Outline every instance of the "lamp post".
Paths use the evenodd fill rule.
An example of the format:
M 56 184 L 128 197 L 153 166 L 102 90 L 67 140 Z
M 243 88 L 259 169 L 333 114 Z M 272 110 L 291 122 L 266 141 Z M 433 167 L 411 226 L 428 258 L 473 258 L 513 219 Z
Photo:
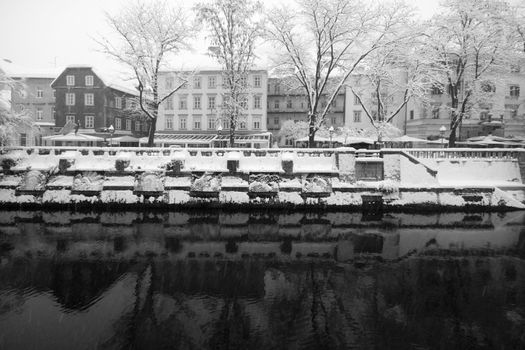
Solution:
M 439 130 L 440 135 L 441 139 L 441 143 L 443 149 L 444 148 L 443 144 L 444 136 L 446 131 L 446 127 L 442 125 Z
M 219 121 L 219 123 L 217 127 L 217 133 L 219 144 L 220 146 L 218 147 L 222 147 L 222 142 L 220 138 L 222 131 L 223 127 L 222 129 L 221 121 Z
M 329 129 L 330 141 L 330 147 L 333 148 L 332 139 L 334 131 L 334 127 L 332 125 Z
M 107 130 L 109 131 L 110 135 L 110 148 L 112 145 L 112 138 L 115 130 L 113 126 L 114 125 L 110 125 Z

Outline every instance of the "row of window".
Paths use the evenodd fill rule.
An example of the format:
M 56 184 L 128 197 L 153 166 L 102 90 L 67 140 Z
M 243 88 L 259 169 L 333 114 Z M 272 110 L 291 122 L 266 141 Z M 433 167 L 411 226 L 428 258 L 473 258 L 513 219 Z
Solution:
M 175 77 L 167 76 L 165 82 L 165 88 L 168 90 L 173 89 L 179 87 L 175 85 Z M 213 89 L 217 88 L 217 76 L 207 76 L 207 86 L 209 89 Z M 202 89 L 202 76 L 196 76 L 192 78 L 193 85 L 192 83 L 193 89 Z M 262 79 L 260 75 L 254 75 L 253 78 L 253 88 L 260 88 Z M 247 79 L 244 75 L 244 77 L 240 77 L 239 84 L 244 87 L 247 87 L 248 83 Z M 180 88 L 181 89 L 186 89 L 188 86 L 188 82 L 184 82 Z
M 76 103 L 76 94 L 74 93 L 66 93 L 66 101 L 65 101 L 67 106 L 74 106 Z M 85 93 L 84 96 L 84 105 L 87 106 L 94 106 L 94 94 L 92 93 Z
M 293 107 L 293 102 L 291 99 L 287 99 L 289 100 L 286 100 L 286 108 L 288 109 L 292 109 Z M 274 102 L 274 109 L 279 109 L 281 104 L 281 102 L 279 99 L 275 99 Z M 325 108 L 327 105 L 327 101 L 323 101 L 325 100 L 321 101 L 321 108 Z M 337 107 L 337 100 L 333 100 L 331 104 L 332 107 Z M 301 101 L 300 106 L 301 110 L 305 108 L 305 102 L 303 101 Z
M 84 120 L 83 127 L 87 129 L 94 129 L 94 115 L 85 115 Z M 137 131 L 145 130 L 147 124 L 139 121 L 135 121 L 135 126 L 134 130 Z M 115 124 L 114 126 L 116 130 L 121 130 L 123 126 L 122 123 L 122 118 L 115 118 Z M 66 115 L 66 123 L 76 123 L 76 115 Z M 132 130 L 132 123 L 131 119 L 125 119 L 125 130 Z M 81 124 L 80 120 L 78 124 Z
M 220 124 L 224 130 L 229 128 L 229 120 L 221 120 L 211 116 L 207 118 L 207 126 L 206 124 L 208 130 L 216 130 Z M 201 117 L 192 116 L 193 126 L 193 130 L 204 130 Z M 165 130 L 173 130 L 174 126 L 174 116 L 165 116 Z M 188 130 L 188 118 L 184 116 L 179 116 L 179 130 Z M 252 122 L 252 129 L 257 130 L 261 128 L 261 118 L 254 118 Z M 246 121 L 239 121 L 239 129 L 243 130 L 247 129 Z
M 512 84 L 507 86 L 508 95 L 506 96 L 513 98 L 518 98 L 520 95 L 520 85 L 516 84 Z M 494 84 L 488 83 L 484 83 L 481 87 L 482 90 L 487 93 L 492 93 L 496 92 L 496 87 Z M 431 90 L 431 95 L 439 95 L 443 94 L 442 88 L 438 87 L 433 87 Z
M 94 79 L 93 75 L 86 75 L 84 78 L 84 85 L 87 86 L 93 86 L 94 84 Z M 75 76 L 73 75 L 66 75 L 66 85 L 69 86 L 75 86 Z
M 208 96 L 207 103 L 207 110 L 215 110 L 218 104 L 216 96 Z M 178 110 L 188 110 L 188 104 L 187 97 L 181 95 L 179 98 Z M 193 96 L 193 110 L 202 110 L 202 100 L 201 96 Z M 254 95 L 253 98 L 253 109 L 261 109 L 261 96 Z M 174 110 L 173 102 L 173 98 L 168 98 L 165 102 L 165 110 Z M 246 98 L 242 100 L 241 99 L 240 104 L 241 108 L 248 109 L 248 98 Z

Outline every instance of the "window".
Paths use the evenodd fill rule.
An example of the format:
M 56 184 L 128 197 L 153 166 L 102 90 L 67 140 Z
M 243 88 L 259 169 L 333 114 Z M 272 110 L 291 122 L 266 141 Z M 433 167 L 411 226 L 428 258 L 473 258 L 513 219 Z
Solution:
M 361 122 L 361 111 L 354 111 L 353 114 L 354 118 L 354 122 L 359 123 Z
M 75 76 L 73 75 L 67 75 L 66 78 L 66 85 L 69 86 L 74 86 L 75 84 Z
M 483 111 L 481 112 L 480 113 L 480 120 L 484 120 L 488 119 L 489 113 L 488 111 Z
M 213 117 L 208 117 L 208 129 L 211 130 L 215 129 L 215 118 Z
M 94 85 L 93 80 L 94 82 L 93 77 L 93 75 L 86 75 L 85 78 L 85 85 L 88 86 L 92 86 Z
M 179 109 L 182 110 L 186 110 L 187 108 L 187 98 L 185 97 L 181 97 L 179 101 Z
M 432 118 L 435 119 L 439 119 L 440 112 L 440 108 L 438 107 L 434 107 L 432 110 Z
M 372 111 L 372 118 L 373 120 L 377 120 L 378 115 L 377 112 L 378 111 Z
M 496 87 L 494 83 L 489 81 L 485 81 L 481 83 L 481 91 L 485 93 L 493 93 L 496 91 Z
M 254 96 L 254 109 L 261 109 L 261 96 Z
M 193 83 L 194 83 L 193 85 L 194 89 L 200 89 L 201 87 L 201 77 L 194 77 Z
M 92 115 L 89 115 L 85 116 L 85 124 L 84 122 L 85 128 L 92 129 L 94 128 L 94 116 Z
M 185 130 L 186 128 L 186 117 L 181 117 L 180 120 L 180 128 L 181 130 Z
M 84 95 L 85 101 L 85 105 L 88 106 L 93 106 L 94 104 L 94 94 L 92 93 L 87 93 L 85 94 Z
M 39 121 L 43 119 L 43 110 L 39 108 L 36 111 L 36 120 L 38 120 Z
M 165 109 L 168 110 L 173 110 L 173 99 L 174 98 L 170 97 L 166 99 L 166 104 Z
M 261 122 L 260 118 L 254 118 L 253 121 L 253 129 L 260 129 L 260 120 Z
M 165 88 L 168 89 L 173 89 L 173 85 L 174 81 L 173 77 L 168 76 L 167 78 L 166 76 L 165 84 Z
M 334 118 L 333 116 L 331 119 L 331 125 L 335 125 L 333 126 L 337 125 L 336 120 L 335 116 Z
M 195 117 L 194 115 L 193 119 L 194 125 L 194 130 L 200 130 L 201 128 L 201 118 L 199 117 Z
M 121 119 L 119 118 L 115 118 L 115 129 L 120 130 L 122 127 Z
M 279 118 L 278 117 L 274 117 L 274 125 L 278 126 L 279 124 Z
M 141 129 L 141 122 L 139 121 L 135 121 L 135 131 L 139 132 Z
M 165 128 L 168 129 L 173 129 L 173 116 L 166 116 L 165 123 Z
M 514 98 L 518 98 L 520 95 L 520 86 L 518 85 L 510 85 L 509 89 L 510 97 Z
M 275 109 L 279 109 L 280 107 L 280 102 L 279 100 L 275 100 L 274 103 L 274 107 Z
M 27 134 L 23 133 L 21 133 L 20 136 L 20 146 L 26 146 L 27 144 Z
M 277 84 L 274 86 L 274 90 L 275 94 L 280 94 L 280 86 L 281 85 Z
M 216 77 L 214 76 L 209 76 L 208 79 L 208 88 L 216 88 Z
M 331 104 L 331 106 L 335 108 L 336 106 L 337 108 L 337 101 L 338 100 L 334 99 Z
M 243 109 L 247 109 L 248 104 L 248 100 L 247 97 L 241 97 L 240 106 Z
M 37 90 L 36 97 L 39 98 L 43 98 L 43 90 L 41 88 L 37 88 Z
M 115 107 L 120 109 L 121 107 L 122 109 L 122 98 L 117 96 L 116 98 L 115 96 Z
M 255 75 L 254 78 L 254 87 L 256 88 L 260 88 L 261 86 L 261 76 L 257 75 Z
M 75 123 L 75 116 L 73 115 L 67 115 L 66 118 L 66 124 L 73 123 Z
M 216 101 L 215 96 L 208 96 L 208 109 L 210 110 L 214 110 L 216 106 Z
M 360 105 L 359 99 L 358 95 L 354 94 L 354 105 Z
M 131 121 L 130 119 L 126 119 L 126 130 L 131 130 Z
M 410 120 L 413 120 L 414 118 L 414 112 L 412 109 L 410 112 Z
M 242 76 L 241 78 L 240 76 L 240 80 L 239 82 L 242 87 L 246 87 L 247 85 L 247 81 L 246 76 Z
M 511 64 L 510 72 L 513 73 L 519 73 L 521 70 L 519 65 L 515 64 L 513 64 L 512 66 Z
M 242 120 L 244 121 L 240 121 L 240 127 L 238 127 L 242 130 L 245 130 L 246 128 L 246 121 Z
M 66 105 L 69 106 L 74 106 L 75 104 L 75 94 L 73 93 L 66 93 Z
M 440 87 L 435 86 L 433 87 L 432 87 L 431 91 L 431 95 L 441 95 L 442 93 L 441 89 L 440 88 Z
M 293 108 L 292 107 L 292 100 L 290 99 L 287 100 L 287 106 L 285 106 L 289 109 Z
M 202 109 L 201 108 L 201 97 L 199 96 L 194 96 L 193 99 L 193 109 L 198 110 Z

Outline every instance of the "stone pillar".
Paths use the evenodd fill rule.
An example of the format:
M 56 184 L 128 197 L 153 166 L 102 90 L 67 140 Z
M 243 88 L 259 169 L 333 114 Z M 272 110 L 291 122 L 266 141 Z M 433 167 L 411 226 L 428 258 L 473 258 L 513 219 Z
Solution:
M 401 181 L 401 158 L 400 160 L 401 155 L 395 151 L 383 150 L 382 152 L 383 158 L 383 162 L 384 180 L 389 180 L 397 182 Z
M 355 173 L 355 148 L 338 148 L 335 152 L 335 158 L 336 166 L 339 171 L 339 177 L 341 181 L 348 182 L 356 182 Z

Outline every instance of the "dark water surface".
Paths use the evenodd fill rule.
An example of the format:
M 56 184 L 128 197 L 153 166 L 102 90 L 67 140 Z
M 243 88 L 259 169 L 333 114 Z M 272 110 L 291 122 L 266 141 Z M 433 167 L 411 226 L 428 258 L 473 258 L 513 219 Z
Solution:
M 525 349 L 525 213 L 475 214 L 453 213 L 430 215 L 391 214 L 370 218 L 358 213 L 242 213 L 202 212 L 168 213 L 76 213 L 72 212 L 0 211 L 0 349 L 419 349 Z

